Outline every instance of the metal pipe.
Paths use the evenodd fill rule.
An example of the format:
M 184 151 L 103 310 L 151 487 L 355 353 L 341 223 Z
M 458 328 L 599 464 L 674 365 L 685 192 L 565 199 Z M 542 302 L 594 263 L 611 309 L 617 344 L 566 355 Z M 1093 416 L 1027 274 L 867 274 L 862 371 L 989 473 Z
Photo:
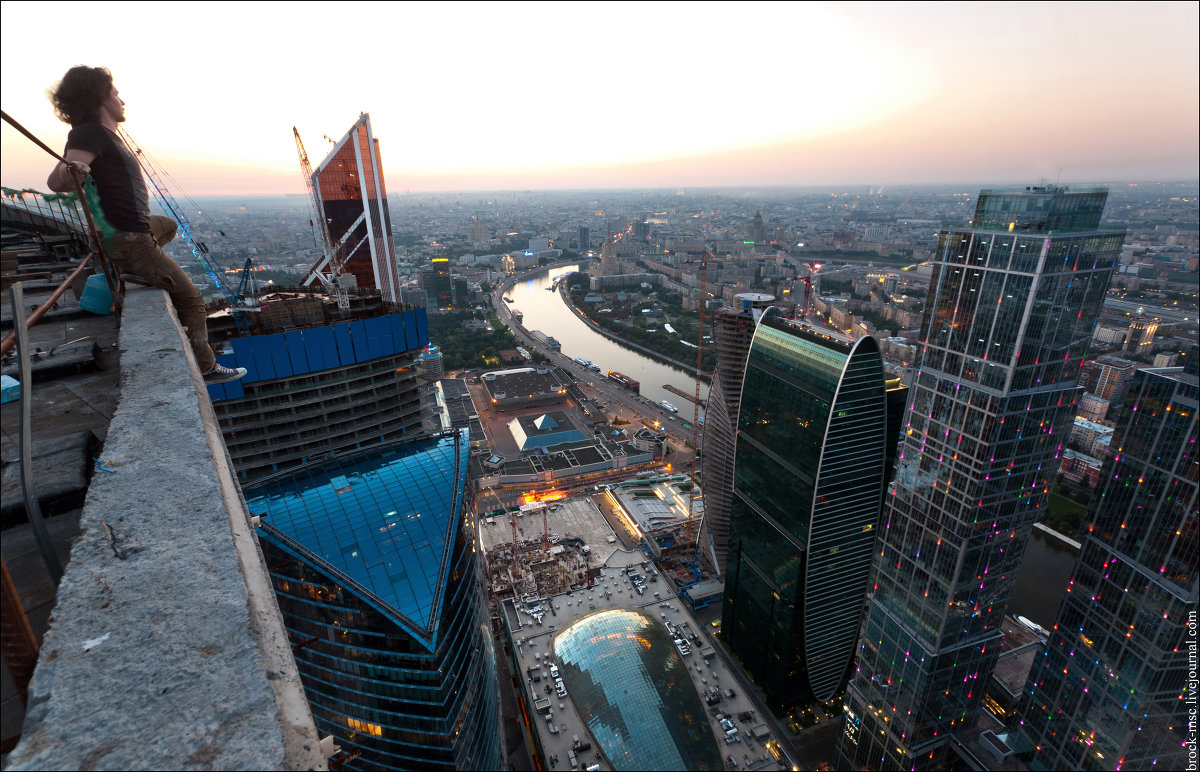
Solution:
M 32 480 L 32 457 L 31 418 L 32 398 L 28 330 L 22 313 L 23 303 L 23 284 L 19 282 L 10 287 L 10 291 L 15 339 L 19 348 L 20 363 L 21 407 L 19 448 L 21 481 L 28 518 L 46 566 L 56 588 L 61 580 L 63 571 L 45 525 Z
M 0 594 L 0 652 L 17 689 L 18 695 L 23 705 L 27 705 L 28 685 L 37 662 L 39 646 L 6 564 L 0 559 L 2 570 L 2 590 Z
M 93 252 L 84 257 L 76 268 L 44 302 L 34 310 L 24 322 L 22 326 L 32 326 L 36 324 L 62 295 L 71 284 L 81 273 L 91 260 Z M 14 329 L 0 344 L 0 356 L 8 353 L 17 342 L 16 331 L 16 310 L 14 310 Z

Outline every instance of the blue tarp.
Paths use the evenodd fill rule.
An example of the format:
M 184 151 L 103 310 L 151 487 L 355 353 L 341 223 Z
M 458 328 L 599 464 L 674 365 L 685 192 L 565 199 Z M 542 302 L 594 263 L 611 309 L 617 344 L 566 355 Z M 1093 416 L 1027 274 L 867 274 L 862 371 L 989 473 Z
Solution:
M 219 356 L 218 361 L 225 366 L 247 368 L 247 374 L 233 390 L 227 385 L 223 388 L 209 387 L 210 398 L 216 401 L 239 398 L 244 395 L 242 384 L 300 375 L 374 360 L 408 351 L 415 352 L 428 345 L 428 330 L 424 308 L 384 316 L 278 334 L 243 337 L 232 339 L 233 354 Z

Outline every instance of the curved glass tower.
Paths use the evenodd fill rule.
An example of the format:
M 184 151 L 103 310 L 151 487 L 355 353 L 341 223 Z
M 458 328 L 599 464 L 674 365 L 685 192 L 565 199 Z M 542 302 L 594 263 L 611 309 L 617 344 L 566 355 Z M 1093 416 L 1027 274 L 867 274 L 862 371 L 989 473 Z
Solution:
M 888 447 L 896 442 L 888 427 L 888 396 L 880 350 L 873 337 L 851 340 L 821 327 L 785 320 L 777 309 L 768 309 L 757 327 L 746 365 L 736 443 L 733 498 L 722 634 L 776 709 L 827 701 L 842 692 L 856 646 L 887 473 Z
M 249 511 L 262 516 L 260 539 L 319 735 L 332 735 L 349 758 L 343 765 L 351 769 L 499 769 L 501 763 L 497 716 L 499 700 L 492 645 L 473 546 L 473 525 L 462 504 L 467 468 L 467 435 L 463 429 L 421 440 L 386 445 L 333 457 L 327 461 L 265 479 L 245 490 Z

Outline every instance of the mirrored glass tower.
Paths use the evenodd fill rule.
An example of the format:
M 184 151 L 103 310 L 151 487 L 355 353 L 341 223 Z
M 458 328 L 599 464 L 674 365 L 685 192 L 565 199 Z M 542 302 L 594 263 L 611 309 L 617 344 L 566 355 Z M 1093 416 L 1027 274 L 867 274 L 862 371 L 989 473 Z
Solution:
M 1107 190 L 1056 187 L 981 191 L 971 224 L 941 231 L 921 331 L 922 339 L 893 484 L 886 501 L 857 669 L 847 691 L 845 728 L 839 751 L 839 768 L 907 769 L 941 764 L 953 731 L 971 725 L 995 666 L 1003 619 L 1030 529 L 1041 517 L 1076 410 L 1077 380 L 1125 233 L 1099 227 Z
M 888 432 L 888 390 L 878 343 L 869 336 L 853 341 L 832 330 L 785 319 L 776 308 L 769 308 L 757 326 L 746 362 L 739 414 L 733 480 L 729 546 L 721 634 L 776 710 L 831 700 L 843 690 L 856 645 L 888 468 L 888 448 L 897 438 Z
M 1114 455 L 1106 464 L 1097 500 L 1089 514 L 1088 531 L 1043 657 L 1035 659 L 1015 749 L 1033 770 L 1072 769 L 1184 769 L 1188 767 L 1188 660 L 1194 679 L 1200 542 L 1197 518 L 1198 456 L 1197 414 L 1200 402 L 1197 375 L 1175 368 L 1137 372 L 1113 440 Z M 1195 692 L 1190 693 L 1191 710 L 1196 711 Z
M 386 302 L 401 303 L 399 280 L 378 141 L 372 135 L 369 114 L 363 113 L 347 133 L 338 142 L 313 174 L 313 186 L 320 212 L 325 219 L 333 249 L 332 259 L 343 267 L 343 275 L 353 275 L 357 287 L 377 289 Z M 323 259 L 313 270 L 327 271 L 327 263 Z
M 347 769 L 500 769 L 501 760 L 498 717 L 499 697 L 492 640 L 475 547 L 475 519 L 465 503 L 468 447 L 467 430 L 455 430 L 433 437 L 354 451 L 265 479 L 244 489 L 249 511 L 262 517 L 260 541 L 318 733 L 333 736 L 346 755 Z

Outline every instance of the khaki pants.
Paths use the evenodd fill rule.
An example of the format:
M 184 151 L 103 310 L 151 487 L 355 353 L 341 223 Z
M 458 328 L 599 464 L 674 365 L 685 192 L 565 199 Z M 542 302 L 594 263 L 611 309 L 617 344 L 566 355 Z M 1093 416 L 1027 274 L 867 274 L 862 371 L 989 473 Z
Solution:
M 160 215 L 149 215 L 150 234 L 122 234 L 105 241 L 104 248 L 107 257 L 122 271 L 134 274 L 150 286 L 166 290 L 171 299 L 181 324 L 185 327 L 200 373 L 208 373 L 216 364 L 215 356 L 207 340 L 206 315 L 203 297 L 184 271 L 160 248 L 175 237 L 178 225 L 170 218 Z

